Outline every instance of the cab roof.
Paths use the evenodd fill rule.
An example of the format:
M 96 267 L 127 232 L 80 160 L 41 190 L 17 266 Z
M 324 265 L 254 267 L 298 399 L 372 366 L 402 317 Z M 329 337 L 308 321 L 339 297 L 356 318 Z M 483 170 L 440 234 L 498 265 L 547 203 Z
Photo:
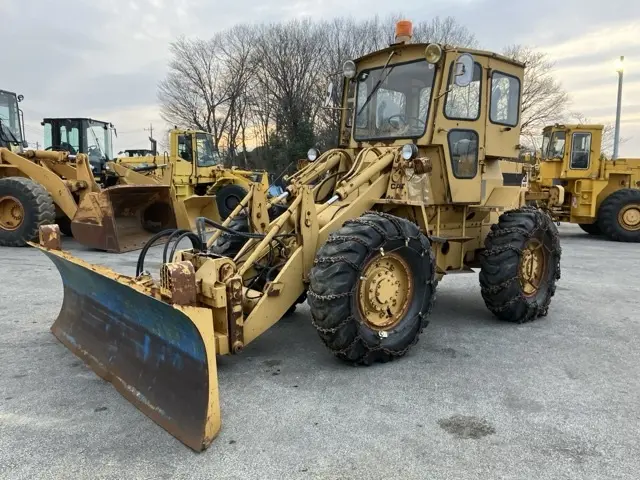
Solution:
M 605 125 L 599 124 L 555 124 L 553 125 L 549 125 L 544 127 L 543 131 L 548 131 L 552 129 L 557 129 L 576 130 L 574 129 L 603 130 Z
M 449 52 L 470 53 L 471 55 L 492 58 L 496 59 L 515 66 L 525 68 L 525 63 L 514 60 L 514 59 L 494 52 L 453 46 L 440 44 L 444 52 Z M 400 43 L 392 44 L 383 49 L 374 51 L 369 53 L 354 60 L 357 63 L 374 57 L 381 54 L 388 53 L 397 48 L 419 47 L 426 48 L 429 43 Z

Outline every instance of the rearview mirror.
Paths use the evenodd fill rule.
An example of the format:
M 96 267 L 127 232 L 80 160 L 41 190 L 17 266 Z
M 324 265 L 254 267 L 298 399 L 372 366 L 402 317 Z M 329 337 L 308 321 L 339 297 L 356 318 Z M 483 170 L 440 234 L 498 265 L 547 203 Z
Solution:
M 324 107 L 325 105 L 325 108 L 328 107 L 332 106 L 333 100 L 333 93 L 334 85 L 332 81 L 328 84 L 325 101 Z
M 471 54 L 466 53 L 459 56 L 455 64 L 455 85 L 460 87 L 464 87 L 468 86 L 471 82 L 473 78 L 473 66 L 474 62 L 473 58 Z

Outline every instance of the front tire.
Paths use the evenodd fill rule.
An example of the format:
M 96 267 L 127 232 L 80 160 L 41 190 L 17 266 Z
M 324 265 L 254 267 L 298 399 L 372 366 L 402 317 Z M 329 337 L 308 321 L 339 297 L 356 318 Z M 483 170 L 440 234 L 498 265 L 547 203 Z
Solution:
M 428 316 L 435 300 L 436 274 L 435 258 L 428 239 L 415 224 L 405 219 L 386 214 L 372 212 L 347 222 L 327 240 L 317 253 L 310 277 L 308 300 L 315 328 L 324 343 L 338 358 L 356 364 L 369 365 L 376 361 L 385 362 L 404 355 L 416 343 L 421 332 L 428 324 Z
M 595 235 L 593 236 L 601 235 L 601 231 L 597 222 L 596 223 L 588 224 L 578 224 L 579 226 L 582 230 L 590 235 Z
M 25 246 L 28 241 L 35 241 L 39 235 L 39 226 L 55 223 L 55 207 L 51 196 L 42 185 L 30 179 L 21 177 L 8 177 L 0 179 L 0 246 L 9 246 L 18 247 Z
M 615 192 L 608 196 L 602 203 L 599 209 L 598 216 L 598 224 L 604 235 L 613 241 L 628 242 L 640 242 L 640 190 L 630 189 L 623 189 Z
M 479 277 L 482 295 L 488 309 L 500 320 L 517 323 L 525 323 L 546 315 L 556 288 L 556 282 L 560 277 L 560 264 L 561 250 L 557 228 L 552 220 L 547 214 L 536 208 L 526 206 L 520 209 L 507 212 L 501 215 L 497 224 L 492 225 L 491 231 L 485 241 L 485 251 L 481 256 L 481 271 Z

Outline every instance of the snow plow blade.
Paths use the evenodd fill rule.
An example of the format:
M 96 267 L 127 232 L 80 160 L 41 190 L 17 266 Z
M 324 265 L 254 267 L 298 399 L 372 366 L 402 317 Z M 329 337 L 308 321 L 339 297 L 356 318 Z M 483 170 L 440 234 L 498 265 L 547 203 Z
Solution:
M 176 227 L 176 218 L 172 203 L 170 185 L 120 185 L 87 194 L 78 206 L 78 210 L 71 223 L 71 228 L 74 238 L 80 243 L 91 248 L 118 253 L 141 249 L 154 234 L 162 230 Z
M 51 259 L 62 276 L 64 296 L 61 310 L 51 329 L 56 338 L 81 359 L 98 375 L 110 383 L 128 400 L 146 415 L 194 451 L 201 451 L 207 448 L 220 429 L 220 413 L 212 311 L 200 307 L 171 305 L 154 297 L 154 291 L 106 268 L 89 264 L 62 251 L 48 249 L 32 243 Z

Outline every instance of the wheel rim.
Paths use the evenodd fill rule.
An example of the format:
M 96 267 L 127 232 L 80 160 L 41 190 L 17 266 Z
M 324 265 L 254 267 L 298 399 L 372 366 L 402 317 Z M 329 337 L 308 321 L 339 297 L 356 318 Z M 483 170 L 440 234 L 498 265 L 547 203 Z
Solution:
M 413 291 L 413 282 L 410 268 L 406 262 L 399 256 L 393 253 L 379 255 L 370 261 L 365 267 L 358 285 L 358 304 L 361 316 L 369 327 L 378 330 L 388 329 L 393 327 L 402 320 L 408 310 Z
M 0 199 L 0 227 L 6 230 L 13 231 L 20 227 L 24 219 L 24 209 L 21 203 L 17 198 L 10 196 L 6 196 L 1 198 Z
M 536 295 L 540 289 L 542 284 L 547 267 L 547 253 L 542 242 L 537 239 L 530 239 L 527 243 L 522 253 L 519 270 L 520 280 L 525 296 L 530 297 Z
M 625 230 L 630 231 L 636 231 L 640 230 L 640 204 L 631 204 L 624 207 L 620 212 L 618 216 L 618 220 L 620 224 Z
M 241 199 L 234 195 L 229 195 L 225 200 L 225 205 L 228 209 L 233 210 L 234 210 L 239 203 L 240 203 Z

